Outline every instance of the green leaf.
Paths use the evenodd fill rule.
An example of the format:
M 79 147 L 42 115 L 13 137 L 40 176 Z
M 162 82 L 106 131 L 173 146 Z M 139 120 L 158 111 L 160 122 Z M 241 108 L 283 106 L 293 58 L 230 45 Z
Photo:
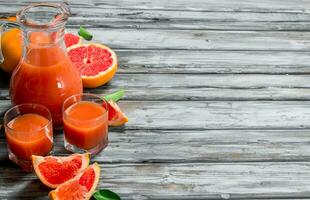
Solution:
M 93 195 L 93 197 L 97 200 L 121 200 L 121 198 L 115 193 L 109 190 L 105 189 L 99 189 L 101 190 L 97 190 Z
M 86 40 L 90 41 L 91 39 L 92 41 L 93 35 L 86 30 L 86 29 L 81 26 L 80 27 L 78 34 Z
M 104 97 L 104 98 L 106 101 L 113 100 L 111 101 L 116 102 L 124 96 L 125 92 L 125 90 L 123 89 L 121 89 L 116 92 L 109 94 L 105 96 Z

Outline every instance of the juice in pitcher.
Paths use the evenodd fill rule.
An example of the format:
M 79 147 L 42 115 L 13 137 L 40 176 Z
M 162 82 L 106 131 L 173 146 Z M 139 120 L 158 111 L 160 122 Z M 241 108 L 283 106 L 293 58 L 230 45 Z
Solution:
M 23 35 L 24 46 L 22 59 L 12 75 L 10 86 L 10 95 L 13 104 L 32 103 L 38 103 L 47 107 L 52 112 L 53 123 L 56 127 L 62 124 L 62 105 L 65 99 L 72 95 L 82 93 L 82 82 L 78 72 L 72 65 L 70 60 L 66 53 L 66 49 L 63 38 L 64 34 L 64 28 L 69 15 L 69 10 L 66 4 L 61 4 L 42 3 L 31 5 L 23 9 L 16 15 L 19 23 L 14 24 L 22 29 Z

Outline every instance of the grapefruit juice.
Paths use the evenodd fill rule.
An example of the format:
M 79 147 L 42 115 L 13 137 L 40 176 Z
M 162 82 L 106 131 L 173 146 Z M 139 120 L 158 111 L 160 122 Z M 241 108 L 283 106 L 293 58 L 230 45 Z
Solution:
M 106 147 L 108 143 L 108 116 L 107 107 L 100 103 L 92 101 L 87 100 L 83 100 L 83 96 L 88 94 L 84 94 L 82 95 L 78 95 L 78 98 L 75 94 L 75 100 L 80 99 L 75 103 L 72 98 L 65 101 L 64 105 L 64 109 L 63 118 L 64 126 L 65 148 L 69 150 L 69 151 L 78 152 L 78 148 L 83 151 L 87 151 L 92 154 L 96 154 Z M 90 95 L 92 97 L 100 99 L 97 101 L 104 101 L 98 97 Z
M 49 47 L 37 47 L 28 49 L 27 56 L 23 59 L 18 67 L 14 72 L 11 80 L 10 91 L 12 101 L 14 104 L 31 103 L 39 103 L 46 106 L 51 111 L 54 123 L 57 126 L 61 125 L 62 121 L 62 104 L 67 97 L 77 94 L 82 93 L 82 83 L 79 75 L 76 69 L 72 66 L 71 62 L 62 48 L 55 46 Z
M 14 107 L 8 111 L 5 115 L 5 130 L 8 148 L 9 150 L 9 158 L 16 163 L 22 166 L 25 170 L 30 169 L 31 165 L 31 156 L 34 155 L 44 156 L 51 152 L 53 145 L 53 135 L 52 124 L 50 115 L 45 115 L 46 113 L 49 114 L 48 110 L 44 107 L 34 104 L 23 104 Z M 38 112 L 34 111 L 38 108 Z

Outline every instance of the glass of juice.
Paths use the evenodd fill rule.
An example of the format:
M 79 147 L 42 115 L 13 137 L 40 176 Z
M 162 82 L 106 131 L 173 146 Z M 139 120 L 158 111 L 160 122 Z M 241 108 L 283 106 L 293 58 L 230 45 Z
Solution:
M 93 155 L 98 153 L 102 151 L 108 144 L 108 111 L 107 102 L 103 99 L 93 94 L 77 94 L 79 95 L 74 95 L 66 99 L 63 105 L 63 113 L 64 135 L 64 145 L 66 149 L 72 152 L 77 153 L 81 153 L 86 151 Z
M 48 154 L 52 151 L 53 145 L 53 136 L 52 117 L 50 112 L 45 106 L 38 104 L 23 104 L 17 105 L 13 107 L 6 112 L 4 116 L 4 121 L 5 131 L 7 142 L 9 159 L 11 160 L 20 166 L 26 171 L 32 171 L 31 155 L 35 155 L 44 156 Z

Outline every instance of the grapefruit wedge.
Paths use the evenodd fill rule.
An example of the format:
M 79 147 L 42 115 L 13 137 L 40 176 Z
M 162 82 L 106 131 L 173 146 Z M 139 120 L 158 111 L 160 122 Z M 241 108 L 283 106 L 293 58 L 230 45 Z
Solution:
M 117 104 L 111 100 L 109 100 L 107 106 L 108 104 L 108 122 L 109 126 L 119 126 L 125 124 L 127 121 L 128 123 L 128 118 L 121 110 Z
M 82 40 L 81 37 L 72 33 L 66 32 L 68 33 L 65 33 L 64 37 L 64 41 L 67 48 L 76 44 L 80 44 Z
M 100 173 L 100 168 L 98 164 L 94 163 L 81 172 L 74 178 L 58 186 L 56 190 L 52 190 L 49 194 L 50 199 L 53 200 L 89 200 L 93 194 L 94 193 L 99 181 Z
M 67 49 L 68 55 L 73 65 L 79 72 L 83 82 L 83 86 L 87 88 L 94 88 L 102 85 L 106 83 L 112 79 L 116 72 L 118 66 L 116 54 L 108 47 L 101 44 L 95 43 L 90 43 L 86 44 L 78 44 L 71 46 Z
M 34 169 L 35 173 L 42 183 L 48 187 L 52 188 L 56 188 L 61 184 L 73 178 L 80 172 L 87 168 L 89 164 L 89 153 L 83 154 L 73 154 L 67 157 L 47 156 L 45 157 L 32 155 L 32 162 Z

